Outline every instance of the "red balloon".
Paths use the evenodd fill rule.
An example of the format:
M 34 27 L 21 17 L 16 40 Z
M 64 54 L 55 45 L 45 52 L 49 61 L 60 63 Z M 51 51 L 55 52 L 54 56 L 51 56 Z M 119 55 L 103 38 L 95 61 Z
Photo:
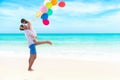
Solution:
M 47 20 L 44 20 L 42 21 L 44 25 L 49 25 L 49 20 L 45 19 Z
M 65 2 L 64 1 L 60 1 L 62 2 L 59 2 L 58 6 L 59 4 L 59 7 L 64 7 L 65 6 Z

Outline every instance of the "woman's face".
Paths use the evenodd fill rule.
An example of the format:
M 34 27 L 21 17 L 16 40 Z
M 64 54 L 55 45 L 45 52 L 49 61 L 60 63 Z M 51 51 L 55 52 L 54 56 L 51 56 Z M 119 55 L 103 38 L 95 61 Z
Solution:
M 26 24 L 26 22 L 21 23 L 24 24 Z

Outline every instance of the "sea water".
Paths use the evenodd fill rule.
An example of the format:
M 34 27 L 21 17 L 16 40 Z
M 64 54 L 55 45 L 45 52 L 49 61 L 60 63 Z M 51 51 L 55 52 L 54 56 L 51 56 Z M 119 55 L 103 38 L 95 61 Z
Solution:
M 99 58 L 103 60 L 107 60 L 109 57 L 109 60 L 113 60 L 120 61 L 119 56 L 120 58 L 120 34 L 101 34 L 91 34 L 85 33 L 87 34 L 38 34 L 38 40 L 40 41 L 49 40 L 53 42 L 53 45 L 51 46 L 46 44 L 44 45 L 37 46 L 37 54 L 41 56 L 57 56 L 66 57 L 70 57 L 78 59 L 99 59 Z M 16 54 L 17 55 L 25 55 L 29 54 L 29 50 L 28 46 L 27 39 L 26 39 L 24 34 L 0 34 L 0 54 L 9 55 L 11 56 Z

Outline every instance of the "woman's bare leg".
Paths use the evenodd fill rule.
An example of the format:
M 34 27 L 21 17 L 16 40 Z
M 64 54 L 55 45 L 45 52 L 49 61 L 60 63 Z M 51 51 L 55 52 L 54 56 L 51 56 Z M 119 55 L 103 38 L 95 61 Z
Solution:
M 35 44 L 38 45 L 44 44 L 48 44 L 52 45 L 52 42 L 50 41 L 36 41 Z

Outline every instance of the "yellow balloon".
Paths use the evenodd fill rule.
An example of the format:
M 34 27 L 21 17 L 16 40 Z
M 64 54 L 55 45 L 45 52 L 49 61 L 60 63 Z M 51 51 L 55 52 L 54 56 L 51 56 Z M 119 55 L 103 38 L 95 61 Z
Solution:
M 46 5 L 46 6 L 49 10 L 52 6 L 52 3 L 51 2 L 47 2 Z
M 57 4 L 58 2 L 58 0 L 51 0 L 51 2 L 53 6 Z
M 38 10 L 36 13 L 36 17 L 39 18 L 42 14 L 42 12 L 38 12 Z

